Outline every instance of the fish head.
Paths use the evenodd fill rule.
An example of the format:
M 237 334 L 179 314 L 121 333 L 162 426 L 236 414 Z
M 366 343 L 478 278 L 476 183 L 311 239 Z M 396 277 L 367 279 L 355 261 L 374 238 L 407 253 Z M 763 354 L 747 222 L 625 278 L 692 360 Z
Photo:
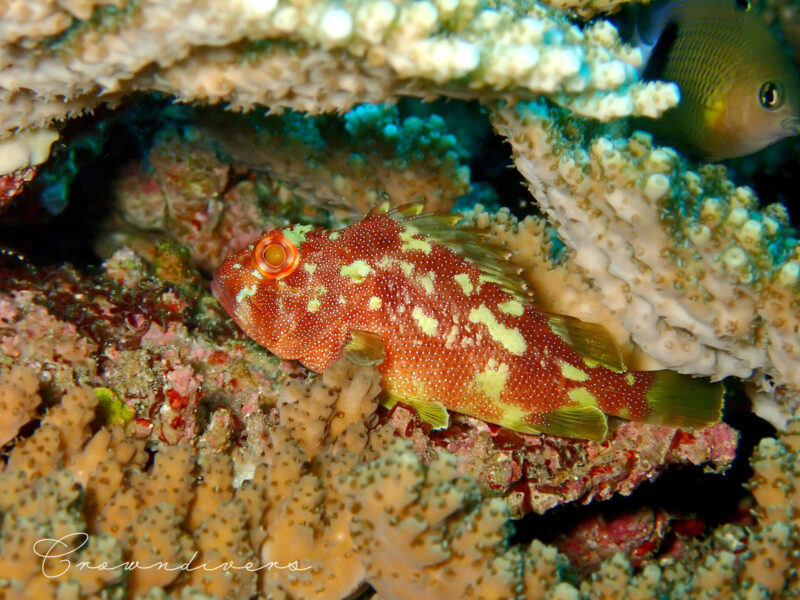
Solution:
M 760 60 L 753 63 L 753 68 L 749 75 L 743 77 L 735 84 L 727 101 L 726 114 L 721 130 L 727 130 L 727 136 L 724 132 L 720 138 L 733 137 L 737 141 L 728 143 L 728 152 L 723 158 L 739 157 L 756 152 L 780 140 L 800 133 L 800 77 L 791 61 L 781 53 L 773 52 L 767 64 Z
M 309 257 L 319 254 L 315 249 L 324 232 L 311 230 L 311 226 L 294 225 L 286 228 L 268 231 L 253 242 L 226 258 L 215 272 L 211 285 L 212 292 L 226 311 L 249 337 L 284 358 L 292 358 L 293 341 L 302 340 L 302 316 L 307 313 L 306 309 L 311 294 Z

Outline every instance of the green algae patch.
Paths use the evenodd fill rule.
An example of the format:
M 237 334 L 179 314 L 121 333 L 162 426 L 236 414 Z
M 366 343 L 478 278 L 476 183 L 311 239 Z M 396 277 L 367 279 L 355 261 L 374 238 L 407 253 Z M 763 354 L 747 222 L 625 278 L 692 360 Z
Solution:
M 98 412 L 103 423 L 110 426 L 117 425 L 124 426 L 135 418 L 135 410 L 125 404 L 123 400 L 111 389 L 104 387 L 95 387 L 93 390 L 98 400 Z

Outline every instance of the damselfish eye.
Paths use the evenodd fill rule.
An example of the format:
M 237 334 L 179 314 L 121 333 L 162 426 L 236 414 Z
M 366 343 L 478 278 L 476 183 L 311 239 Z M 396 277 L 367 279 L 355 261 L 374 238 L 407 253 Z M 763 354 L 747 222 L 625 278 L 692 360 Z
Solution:
M 780 83 L 775 81 L 767 81 L 760 88 L 759 96 L 760 104 L 765 108 L 771 110 L 779 108 L 784 103 L 784 96 L 782 87 Z
M 260 273 L 269 278 L 282 278 L 291 274 L 295 269 L 298 263 L 299 255 L 297 247 L 280 233 L 276 231 L 268 234 L 259 242 L 254 251 L 254 258 L 255 266 Z

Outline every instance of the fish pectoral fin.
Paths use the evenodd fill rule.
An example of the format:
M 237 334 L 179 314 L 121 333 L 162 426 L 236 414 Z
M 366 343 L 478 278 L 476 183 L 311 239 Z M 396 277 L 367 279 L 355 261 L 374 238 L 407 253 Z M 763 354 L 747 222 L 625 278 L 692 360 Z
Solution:
M 652 411 L 647 421 L 678 427 L 706 428 L 720 421 L 724 400 L 724 387 L 721 382 L 713 383 L 703 378 L 695 378 L 668 370 L 657 371 L 653 383 L 646 394 L 646 399 Z
M 559 436 L 583 439 L 600 442 L 606 438 L 608 431 L 607 417 L 601 410 L 593 406 L 567 406 L 543 415 L 544 423 L 535 425 L 540 432 Z
M 350 341 L 345 345 L 344 353 L 350 361 L 357 365 L 366 366 L 375 366 L 381 364 L 385 358 L 384 344 L 380 335 L 375 333 L 354 329 L 350 331 Z
M 431 425 L 433 429 L 446 429 L 449 425 L 449 414 L 446 408 L 440 402 L 429 402 L 417 400 L 409 400 L 408 403 L 416 410 L 417 414 L 421 420 Z
M 548 322 L 551 330 L 573 349 L 581 355 L 590 367 L 595 363 L 613 371 L 620 372 L 626 369 L 619 349 L 611 335 L 606 328 L 599 324 L 585 322 L 567 315 L 548 315 Z
M 407 397 L 390 392 L 383 393 L 382 405 L 390 409 L 398 403 L 405 404 L 412 407 L 416 412 L 417 416 L 423 421 L 431 425 L 434 430 L 445 429 L 449 426 L 449 413 L 442 403 L 434 401 L 426 401 Z

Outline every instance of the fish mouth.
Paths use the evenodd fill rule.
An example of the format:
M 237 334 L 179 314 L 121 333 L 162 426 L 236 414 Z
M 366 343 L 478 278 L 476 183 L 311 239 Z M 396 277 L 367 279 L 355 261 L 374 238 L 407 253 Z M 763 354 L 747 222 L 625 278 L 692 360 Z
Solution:
M 791 135 L 796 135 L 800 134 L 800 117 L 791 117 L 793 118 L 784 119 L 781 123 L 782 127 Z
M 232 297 L 227 286 L 220 285 L 219 280 L 215 277 L 211 282 L 210 287 L 212 293 L 228 313 L 232 315 L 232 310 L 234 305 Z

